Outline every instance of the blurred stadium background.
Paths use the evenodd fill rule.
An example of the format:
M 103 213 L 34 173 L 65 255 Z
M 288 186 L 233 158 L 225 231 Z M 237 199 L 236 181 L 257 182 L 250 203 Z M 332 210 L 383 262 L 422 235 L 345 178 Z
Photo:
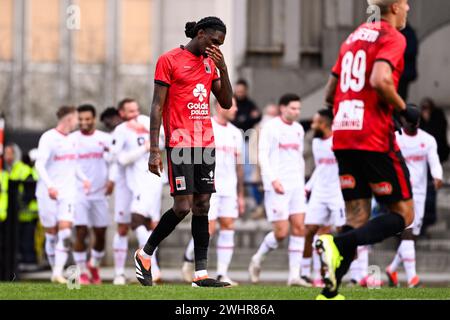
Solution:
M 249 82 L 249 94 L 260 108 L 275 102 L 281 94 L 290 91 L 299 93 L 303 100 L 302 119 L 306 125 L 316 110 L 322 107 L 323 89 L 341 43 L 353 29 L 368 17 L 366 1 L 358 0 L 75 0 L 0 0 L 0 112 L 4 115 L 6 126 L 5 141 L 17 143 L 25 153 L 36 146 L 40 133 L 56 124 L 55 109 L 62 104 L 94 103 L 100 111 L 127 96 L 138 100 L 144 113 L 148 113 L 153 90 L 153 73 L 157 57 L 162 53 L 187 41 L 183 32 L 185 23 L 211 14 L 221 17 L 229 29 L 223 50 L 233 82 L 242 77 Z M 446 0 L 410 0 L 411 8 L 409 22 L 416 32 L 418 41 L 417 78 L 409 88 L 409 101 L 419 104 L 424 97 L 430 97 L 450 117 L 450 99 L 448 79 L 450 68 L 450 2 Z M 436 221 L 417 244 L 418 271 L 426 283 L 426 274 L 435 275 L 442 282 L 450 282 L 450 191 L 448 185 L 438 193 Z M 250 256 L 270 226 L 265 220 L 251 218 L 255 204 L 249 195 L 247 213 L 237 226 L 237 244 L 231 270 L 246 270 Z M 190 235 L 189 224 L 184 223 L 175 234 L 163 243 L 161 253 L 161 268 L 181 268 L 182 253 Z M 394 240 L 375 246 L 369 262 L 383 268 L 394 255 Z M 287 263 L 287 255 L 282 249 L 272 253 L 265 266 L 269 270 L 284 270 Z M 215 265 L 215 249 L 211 247 L 211 268 Z M 111 252 L 108 253 L 104 264 L 111 265 Z M 445 165 L 445 178 L 449 182 L 449 166 Z M 167 195 L 164 200 L 165 207 L 171 204 Z M 80 28 L 75 28 L 79 17 Z

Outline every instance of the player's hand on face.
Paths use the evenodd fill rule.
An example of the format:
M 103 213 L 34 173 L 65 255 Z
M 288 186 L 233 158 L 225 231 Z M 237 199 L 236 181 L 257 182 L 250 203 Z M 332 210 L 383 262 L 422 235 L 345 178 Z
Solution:
M 87 194 L 90 192 L 91 186 L 91 182 L 88 180 L 84 180 L 83 183 L 83 189 L 86 195 Z
M 113 181 L 108 181 L 106 184 L 105 189 L 106 187 L 105 195 L 109 196 L 110 195 L 113 193 L 115 184 L 114 183 Z
M 434 179 L 434 186 L 436 190 L 438 190 L 442 187 L 443 183 L 443 181 L 439 179 Z
M 49 188 L 48 189 L 48 193 L 50 198 L 54 200 L 57 200 L 58 194 L 58 192 L 56 188 L 51 187 Z
M 246 205 L 245 204 L 245 197 L 243 195 L 239 195 L 241 196 L 238 196 L 238 207 L 239 215 L 242 216 L 245 212 Z
M 148 168 L 150 172 L 158 176 L 160 176 L 160 172 L 162 172 L 163 168 L 163 166 L 161 158 L 159 151 L 154 150 L 156 151 L 151 151 L 150 154 L 148 164 Z
M 226 66 L 224 58 L 222 53 L 218 47 L 214 45 L 210 46 L 212 47 L 207 47 L 206 50 L 207 55 L 213 60 L 216 66 L 219 70 L 222 70 L 226 68 Z
M 285 194 L 284 189 L 282 185 L 278 180 L 274 180 L 272 183 L 272 185 L 274 189 L 277 194 Z

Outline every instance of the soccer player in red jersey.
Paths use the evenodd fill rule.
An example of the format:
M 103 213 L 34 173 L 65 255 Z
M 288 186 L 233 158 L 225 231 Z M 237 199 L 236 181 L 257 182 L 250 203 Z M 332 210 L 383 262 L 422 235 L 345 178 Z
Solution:
M 218 17 L 206 17 L 197 22 L 187 22 L 185 32 L 186 36 L 192 39 L 187 45 L 172 50 L 162 55 L 158 60 L 155 73 L 155 85 L 151 113 L 151 130 L 150 135 L 151 145 L 150 156 L 148 164 L 150 172 L 159 176 L 162 165 L 158 144 L 161 121 L 164 127 L 168 162 L 168 176 L 172 195 L 174 199 L 173 207 L 164 214 L 144 247 L 135 252 L 136 276 L 142 285 L 147 286 L 152 284 L 150 259 L 159 243 L 169 235 L 192 209 L 192 235 L 194 240 L 195 264 L 195 276 L 192 283 L 193 287 L 223 287 L 231 285 L 208 277 L 207 270 L 207 255 L 209 243 L 208 220 L 209 205 L 211 194 L 215 192 L 214 183 L 215 159 L 214 138 L 210 115 L 209 104 L 211 90 L 223 108 L 228 109 L 232 106 L 232 89 L 225 61 L 219 47 L 224 43 L 226 32 L 226 25 Z
M 342 233 L 334 237 L 330 235 L 320 236 L 315 245 L 321 257 L 323 279 L 326 286 L 317 299 L 343 299 L 338 290 L 341 280 L 355 256 L 357 246 L 373 244 L 400 233 L 413 222 L 414 216 L 411 187 L 408 170 L 395 139 L 394 113 L 398 113 L 406 119 L 409 119 L 408 106 L 397 92 L 398 83 L 404 67 L 403 57 L 406 45 L 406 40 L 399 31 L 405 27 L 409 9 L 408 0 L 368 0 L 368 4 L 379 6 L 381 14 L 381 21 L 364 23 L 352 33 L 342 45 L 336 64 L 333 68 L 326 90 L 326 102 L 333 107 L 335 116 L 333 127 L 333 148 L 338 162 L 341 188 L 346 202 L 346 217 L 347 221 Z M 390 209 L 390 214 L 380 216 L 369 221 L 372 194 Z

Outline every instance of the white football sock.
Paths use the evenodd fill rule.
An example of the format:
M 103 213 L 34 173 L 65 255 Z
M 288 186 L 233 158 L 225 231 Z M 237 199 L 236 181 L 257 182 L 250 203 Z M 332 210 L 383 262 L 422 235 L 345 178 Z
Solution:
M 358 250 L 358 259 L 360 275 L 360 279 L 362 279 L 368 275 L 369 259 L 369 247 L 367 246 L 359 246 L 357 250 Z
M 320 258 L 316 250 L 313 250 L 313 279 L 321 279 L 320 268 L 321 268 L 320 259 Z M 314 244 L 318 238 L 317 234 L 314 238 Z
M 125 274 L 125 267 L 126 259 L 128 251 L 128 237 L 126 236 L 121 236 L 117 233 L 115 233 L 113 241 L 114 259 L 115 273 L 116 275 L 120 275 Z
M 194 279 L 206 277 L 208 276 L 207 270 L 197 270 L 199 271 L 195 271 L 194 278 Z
M 141 226 L 137 227 L 135 231 L 138 242 L 139 247 L 142 248 L 144 247 L 146 243 L 149 238 L 150 233 L 144 225 L 139 225 Z
M 45 250 L 49 264 L 50 264 L 51 268 L 53 268 L 55 264 L 55 249 L 57 236 L 52 234 L 46 233 L 45 234 Z
M 301 274 L 302 278 L 304 276 L 310 278 L 311 276 L 311 264 L 312 258 L 310 257 L 308 258 L 302 257 L 301 264 Z
M 270 251 L 274 250 L 278 247 L 278 243 L 275 237 L 275 236 L 274 232 L 269 232 L 265 237 L 258 250 L 254 256 L 255 262 L 260 263 L 264 260 L 266 256 Z
M 291 279 L 300 277 L 300 267 L 303 254 L 304 246 L 304 237 L 294 236 L 291 235 L 289 238 L 288 252 L 289 260 L 289 278 Z
M 97 251 L 93 249 L 91 251 L 90 263 L 93 267 L 98 268 L 100 265 L 103 258 L 105 254 L 105 251 Z
M 235 234 L 234 230 L 220 230 L 218 235 L 217 244 L 217 275 L 227 276 L 228 270 L 230 264 L 234 249 L 234 234 Z
M 194 242 L 192 237 L 189 242 L 187 247 L 186 248 L 185 254 L 185 258 L 193 262 L 194 260 Z
M 87 252 L 88 251 L 80 251 L 82 252 L 77 251 L 73 251 L 73 255 L 74 261 L 79 269 L 81 273 L 86 273 Z
M 398 248 L 395 256 L 393 260 L 389 266 L 388 267 L 389 271 L 391 272 L 395 272 L 398 268 L 401 262 L 401 242 Z
M 400 250 L 403 263 L 406 273 L 408 281 L 408 282 L 412 280 L 416 275 L 416 267 L 415 252 L 415 248 L 414 241 L 412 240 L 402 240 L 400 247 Z
M 69 251 L 69 247 L 66 247 L 65 244 L 69 239 L 70 241 L 71 233 L 71 229 L 66 228 L 68 229 L 63 229 L 59 231 L 58 232 L 58 238 L 55 249 L 55 265 L 53 271 L 53 276 L 63 276 L 63 270 L 68 257 Z

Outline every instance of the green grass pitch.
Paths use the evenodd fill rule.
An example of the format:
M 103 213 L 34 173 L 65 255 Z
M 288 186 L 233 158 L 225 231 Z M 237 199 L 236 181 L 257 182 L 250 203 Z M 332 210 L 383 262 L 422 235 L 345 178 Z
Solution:
M 99 286 L 83 286 L 79 289 L 69 289 L 64 285 L 56 285 L 48 283 L 26 282 L 17 282 L 15 283 L 0 283 L 0 300 L 16 299 L 25 300 L 34 299 L 55 300 L 101 300 L 105 299 L 124 300 L 239 300 L 313 300 L 321 289 L 315 289 L 270 285 L 246 285 L 230 288 L 193 288 L 188 285 L 176 284 L 171 284 L 149 287 L 145 287 L 135 284 L 124 286 L 114 286 L 110 283 Z M 421 300 L 432 299 L 437 300 L 450 299 L 450 288 L 418 288 L 414 289 L 398 288 L 367 289 L 361 288 L 344 288 L 340 291 L 347 299 L 364 300 L 379 300 L 416 299 Z

